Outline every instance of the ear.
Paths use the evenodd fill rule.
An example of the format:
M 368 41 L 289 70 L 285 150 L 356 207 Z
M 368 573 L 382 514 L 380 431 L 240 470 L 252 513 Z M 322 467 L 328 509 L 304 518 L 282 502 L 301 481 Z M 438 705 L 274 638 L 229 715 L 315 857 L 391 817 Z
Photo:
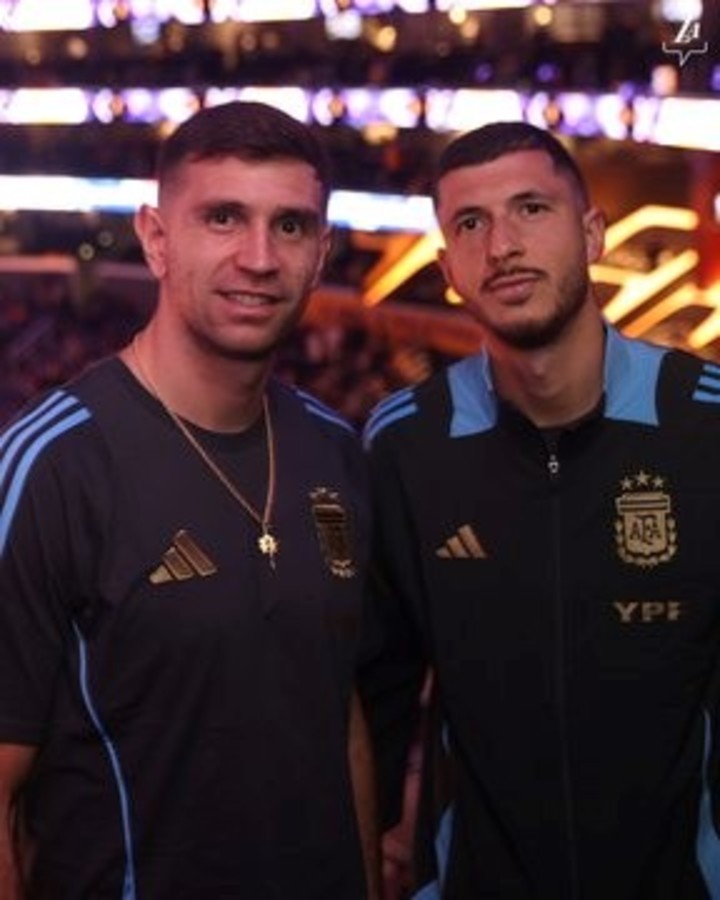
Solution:
M 158 209 L 145 204 L 136 211 L 133 222 L 135 232 L 141 244 L 146 261 L 156 279 L 162 279 L 167 273 L 165 237 L 165 229 Z
M 585 235 L 587 262 L 591 264 L 599 261 L 604 253 L 605 219 L 604 215 L 597 207 L 592 207 L 583 214 L 583 227 Z
M 448 286 L 452 286 L 452 277 L 451 270 L 446 251 L 444 246 L 439 246 L 437 252 L 436 261 Z

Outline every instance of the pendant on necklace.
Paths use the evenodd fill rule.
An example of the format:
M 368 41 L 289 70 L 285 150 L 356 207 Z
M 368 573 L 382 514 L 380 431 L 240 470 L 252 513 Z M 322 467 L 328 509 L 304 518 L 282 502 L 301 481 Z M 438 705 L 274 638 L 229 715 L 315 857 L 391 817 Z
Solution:
M 267 525 L 263 525 L 263 531 L 257 541 L 258 546 L 262 554 L 269 557 L 270 564 L 273 569 L 275 568 L 275 557 L 279 550 L 279 542 L 271 533 Z

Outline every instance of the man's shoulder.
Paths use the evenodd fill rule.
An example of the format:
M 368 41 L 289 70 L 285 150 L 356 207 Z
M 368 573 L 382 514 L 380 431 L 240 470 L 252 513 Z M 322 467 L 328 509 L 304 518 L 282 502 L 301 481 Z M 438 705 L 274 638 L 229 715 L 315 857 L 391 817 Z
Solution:
M 76 397 L 92 411 L 108 407 L 113 408 L 127 396 L 126 386 L 131 383 L 133 378 L 129 371 L 117 356 L 113 355 L 97 360 L 64 385 L 64 390 Z
M 84 435 L 92 418 L 92 411 L 84 401 L 68 387 L 53 388 L 40 393 L 29 401 L 4 427 L 0 436 L 0 458 L 6 468 L 14 461 L 22 460 L 22 466 L 26 469 L 51 448 L 63 447 L 70 443 L 75 443 L 79 435 Z
M 0 544 L 4 543 L 18 512 L 23 508 L 26 498 L 43 512 L 45 519 L 50 523 L 52 510 L 61 509 L 67 502 L 63 497 L 93 496 L 97 502 L 105 494 L 106 476 L 109 457 L 106 445 L 96 424 L 92 407 L 75 387 L 75 382 L 38 394 L 5 427 L 0 436 Z
M 275 400 L 282 425 L 287 419 L 304 420 L 306 425 L 332 439 L 352 443 L 359 443 L 358 429 L 339 412 L 317 396 L 299 387 L 280 380 L 272 380 L 270 394 Z
M 685 350 L 627 337 L 612 331 L 606 362 L 606 418 L 652 427 L 676 424 L 687 425 L 698 418 L 720 421 L 720 365 Z
M 271 418 L 277 446 L 292 455 L 296 477 L 323 478 L 337 486 L 346 485 L 359 504 L 366 488 L 366 461 L 357 429 L 335 409 L 314 395 L 294 385 L 273 379 L 269 387 L 272 414 Z
M 95 364 L 68 382 L 40 393 L 30 400 L 3 429 L 0 435 L 0 458 L 6 472 L 11 470 L 24 476 L 48 463 L 70 470 L 82 471 L 91 459 L 106 455 L 106 450 L 119 430 L 134 430 L 129 411 L 131 404 L 122 401 L 122 364 L 113 357 Z M 115 422 L 115 428 L 109 428 L 107 424 Z
M 720 426 L 720 364 L 677 348 L 666 355 L 658 384 L 658 403 L 661 420 L 675 419 L 681 422 L 701 420 L 708 425 L 716 424 Z
M 388 395 L 373 408 L 363 429 L 363 442 L 367 450 L 372 448 L 378 439 L 386 440 L 403 436 L 412 440 L 430 432 L 445 432 L 447 428 L 447 421 L 451 413 L 450 390 L 449 386 L 452 375 L 467 361 L 463 361 L 440 370 L 419 383 L 405 387 Z

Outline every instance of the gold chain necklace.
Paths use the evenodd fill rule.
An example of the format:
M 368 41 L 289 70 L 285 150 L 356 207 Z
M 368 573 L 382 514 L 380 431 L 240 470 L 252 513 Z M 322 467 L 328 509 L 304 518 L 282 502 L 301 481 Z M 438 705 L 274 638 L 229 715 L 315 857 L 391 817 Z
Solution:
M 138 339 L 136 335 L 131 344 L 131 351 L 135 365 L 142 380 L 168 416 L 208 468 L 246 512 L 260 527 L 261 533 L 257 540 L 257 545 L 262 554 L 269 557 L 271 568 L 275 569 L 275 559 L 281 545 L 272 530 L 271 519 L 274 502 L 276 481 L 276 465 L 273 428 L 271 419 L 267 394 L 263 394 L 263 408 L 268 458 L 268 482 L 264 507 L 262 513 L 258 512 L 236 487 L 200 443 L 180 417 L 165 403 L 141 362 L 138 349 Z

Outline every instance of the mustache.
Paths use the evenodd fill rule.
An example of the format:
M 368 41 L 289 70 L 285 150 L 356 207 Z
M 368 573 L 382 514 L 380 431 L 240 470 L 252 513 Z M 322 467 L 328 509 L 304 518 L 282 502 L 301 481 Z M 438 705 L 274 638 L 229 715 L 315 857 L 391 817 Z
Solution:
M 483 287 L 487 289 L 492 289 L 496 283 L 504 278 L 511 277 L 518 275 L 523 276 L 528 275 L 534 277 L 545 277 L 544 271 L 536 268 L 516 266 L 507 266 L 495 270 L 488 278 L 483 281 Z

